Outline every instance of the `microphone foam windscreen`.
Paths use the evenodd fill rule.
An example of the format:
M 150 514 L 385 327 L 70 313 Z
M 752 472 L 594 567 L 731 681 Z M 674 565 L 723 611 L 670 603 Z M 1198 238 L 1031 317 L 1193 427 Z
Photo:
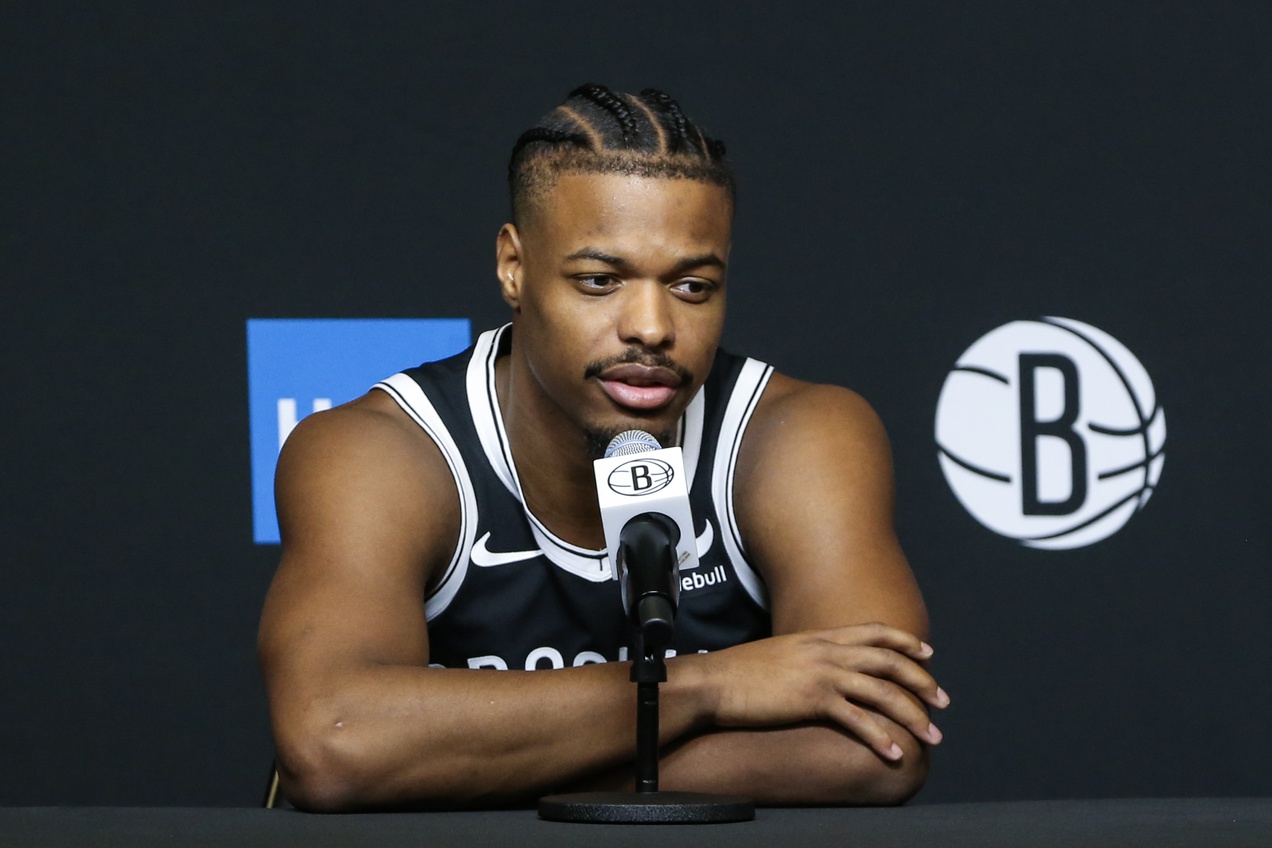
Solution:
M 604 456 L 608 458 L 643 453 L 648 451 L 661 449 L 661 444 L 650 434 L 637 428 L 623 432 L 614 437 L 607 446 Z

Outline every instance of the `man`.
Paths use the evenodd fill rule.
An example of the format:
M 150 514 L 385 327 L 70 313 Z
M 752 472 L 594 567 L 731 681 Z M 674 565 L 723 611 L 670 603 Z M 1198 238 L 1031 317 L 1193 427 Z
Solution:
M 721 144 L 705 136 L 667 95 L 649 89 L 638 96 L 585 85 L 519 139 L 510 166 L 514 219 L 497 234 L 497 275 L 513 316 L 510 327 L 484 334 L 468 353 L 395 376 L 352 403 L 305 419 L 286 442 L 275 480 L 284 554 L 265 606 L 259 639 L 284 792 L 301 809 L 337 810 L 395 806 L 453 807 L 524 802 L 554 790 L 631 787 L 635 707 L 618 586 L 607 572 L 592 464 L 613 434 L 635 427 L 685 449 L 701 566 L 682 597 L 661 708 L 661 788 L 742 794 L 764 803 L 897 803 L 918 791 L 927 770 L 927 747 L 941 740 L 925 709 L 949 703 L 929 673 L 926 610 L 893 531 L 891 467 L 886 435 L 869 405 L 846 389 L 803 383 L 717 350 L 724 314 L 734 188 Z

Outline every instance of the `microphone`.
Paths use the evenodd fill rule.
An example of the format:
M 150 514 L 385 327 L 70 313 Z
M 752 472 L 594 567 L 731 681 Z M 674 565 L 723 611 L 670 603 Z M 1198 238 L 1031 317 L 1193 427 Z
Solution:
M 630 678 L 637 686 L 635 792 L 591 792 L 543 797 L 539 803 L 539 817 L 550 821 L 667 824 L 745 821 L 754 819 L 754 804 L 745 797 L 659 791 L 659 684 L 667 680 L 665 649 L 671 641 L 681 566 L 697 567 L 698 561 L 681 448 L 662 448 L 649 433 L 632 429 L 617 436 L 594 466 L 599 501 L 612 575 L 620 581 L 625 612 L 637 625 Z
M 698 560 L 682 452 L 680 447 L 662 448 L 653 436 L 641 430 L 628 430 L 615 437 L 607 447 L 604 458 L 595 461 L 594 470 L 611 574 L 620 582 L 624 610 L 639 625 L 647 650 L 663 648 L 670 642 L 673 631 L 673 618 L 680 590 L 679 568 L 697 568 Z

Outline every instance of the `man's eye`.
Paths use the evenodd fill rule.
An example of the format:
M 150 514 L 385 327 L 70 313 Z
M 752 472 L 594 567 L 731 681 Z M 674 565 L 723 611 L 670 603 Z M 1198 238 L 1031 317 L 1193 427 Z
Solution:
M 583 289 L 591 291 L 606 291 L 614 287 L 617 283 L 617 279 L 610 275 L 598 274 L 594 275 L 585 275 L 576 278 Z
M 713 290 L 714 286 L 707 281 L 695 279 L 680 280 L 673 288 L 678 293 L 687 298 L 697 300 L 705 299 Z

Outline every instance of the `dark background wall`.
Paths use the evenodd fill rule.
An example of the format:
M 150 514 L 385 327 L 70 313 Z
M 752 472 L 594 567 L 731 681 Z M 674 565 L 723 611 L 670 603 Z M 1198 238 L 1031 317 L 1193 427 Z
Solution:
M 4 376 L 0 494 L 0 804 L 255 804 L 271 750 L 253 632 L 278 550 L 252 544 L 244 325 L 249 317 L 469 317 L 477 330 L 504 320 L 493 277 L 493 237 L 504 216 L 503 165 L 514 137 L 581 81 L 666 89 L 729 147 L 741 180 L 726 343 L 800 377 L 847 384 L 868 397 L 888 424 L 896 454 L 900 533 L 931 607 L 938 676 L 955 699 L 924 800 L 1272 793 L 1272 572 L 1269 554 L 1269 173 L 1272 13 L 1259 3 L 444 4 L 220 3 L 6 3 L 0 14 L 0 355 Z M 938 467 L 932 423 L 942 382 L 962 351 L 994 326 L 1040 315 L 1070 316 L 1112 333 L 1145 364 L 1168 415 L 1167 465 L 1151 504 L 1112 538 L 1071 552 L 1034 551 L 982 528 L 956 501 Z

